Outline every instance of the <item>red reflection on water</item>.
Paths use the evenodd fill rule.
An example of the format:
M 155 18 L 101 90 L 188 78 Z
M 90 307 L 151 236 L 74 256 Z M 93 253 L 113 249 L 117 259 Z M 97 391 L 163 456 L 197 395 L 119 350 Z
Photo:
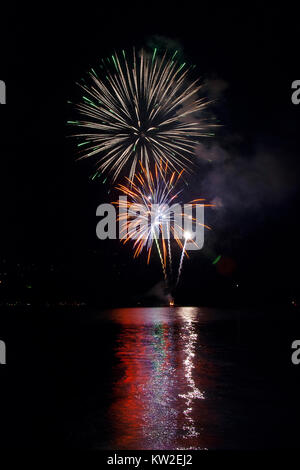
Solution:
M 203 402 L 205 397 L 195 380 L 194 373 L 196 368 L 199 375 L 199 367 L 197 355 L 198 337 L 195 327 L 197 320 L 197 309 L 173 309 L 120 309 L 113 311 L 113 318 L 122 328 L 119 335 L 115 354 L 119 361 L 115 371 L 115 377 L 113 391 L 113 402 L 110 409 L 110 417 L 114 430 L 114 449 L 166 449 L 203 448 L 200 432 L 202 424 L 199 420 L 202 408 L 196 403 Z
M 159 316 L 155 316 L 155 309 L 150 311 L 151 324 L 144 325 L 141 317 L 137 316 L 133 309 L 121 309 L 114 312 L 116 321 L 123 326 L 116 348 L 116 356 L 120 362 L 115 374 L 122 374 L 114 383 L 114 400 L 110 412 L 113 419 L 115 431 L 115 440 L 119 449 L 142 448 L 164 448 L 170 432 L 170 426 L 176 429 L 176 423 L 171 422 L 176 414 L 168 405 L 172 394 L 171 386 L 173 381 L 171 374 L 175 371 L 170 362 L 171 357 L 170 352 L 171 347 L 169 325 L 155 319 L 162 320 Z
M 120 361 L 121 365 L 120 369 L 122 374 L 121 378 L 115 382 L 114 389 L 114 401 L 111 410 L 114 423 L 121 423 L 125 433 L 119 433 L 117 440 L 121 449 L 130 448 L 130 444 L 138 435 L 139 430 L 138 423 L 142 420 L 143 410 L 138 392 L 138 388 L 146 384 L 146 377 L 143 371 L 143 363 L 140 359 L 145 353 L 145 345 L 143 345 L 143 330 L 133 333 L 133 330 L 124 332 L 117 346 L 116 356 Z

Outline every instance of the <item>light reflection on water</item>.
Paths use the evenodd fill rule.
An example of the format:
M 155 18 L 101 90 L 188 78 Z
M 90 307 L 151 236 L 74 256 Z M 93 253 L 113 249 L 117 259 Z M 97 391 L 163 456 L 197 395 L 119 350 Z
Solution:
M 115 350 L 115 354 L 119 362 L 115 369 L 112 403 L 109 414 L 114 432 L 114 447 L 118 449 L 196 449 L 203 448 L 201 437 L 202 424 L 197 403 L 205 400 L 205 390 L 201 389 L 199 377 L 195 372 L 195 367 L 199 368 L 201 346 L 196 328 L 201 313 L 198 308 L 190 307 L 179 308 L 154 308 L 120 309 L 111 311 L 111 319 L 121 326 Z
M 182 319 L 182 325 L 180 329 L 180 340 L 181 340 L 185 357 L 183 361 L 184 373 L 186 380 L 184 387 L 184 392 L 178 395 L 180 397 L 184 399 L 185 403 L 185 408 L 183 412 L 185 417 L 186 423 L 182 426 L 185 433 L 182 438 L 186 439 L 199 436 L 199 433 L 196 428 L 193 413 L 193 402 L 197 399 L 204 399 L 204 393 L 199 390 L 196 386 L 193 374 L 195 355 L 195 350 L 198 346 L 197 341 L 198 336 L 195 330 L 194 322 L 196 321 L 196 309 L 189 310 L 182 308 L 178 312 Z

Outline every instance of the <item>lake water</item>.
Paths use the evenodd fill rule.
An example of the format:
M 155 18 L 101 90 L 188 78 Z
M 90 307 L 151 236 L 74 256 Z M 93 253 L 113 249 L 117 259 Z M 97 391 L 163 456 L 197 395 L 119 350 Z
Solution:
M 24 367 L 18 366 L 13 383 L 12 404 L 17 403 L 10 418 L 13 427 L 17 424 L 20 442 L 22 433 L 26 434 L 27 444 L 68 448 L 111 449 L 230 449 L 289 448 L 298 444 L 299 404 L 299 371 L 291 363 L 291 343 L 297 336 L 294 322 L 286 318 L 283 323 L 281 313 L 244 312 L 191 307 L 120 309 L 98 312 L 59 312 L 47 314 L 42 321 L 33 320 L 29 329 L 27 320 L 22 320 L 32 338 L 31 361 Z M 17 353 L 11 360 L 12 365 L 20 360 Z

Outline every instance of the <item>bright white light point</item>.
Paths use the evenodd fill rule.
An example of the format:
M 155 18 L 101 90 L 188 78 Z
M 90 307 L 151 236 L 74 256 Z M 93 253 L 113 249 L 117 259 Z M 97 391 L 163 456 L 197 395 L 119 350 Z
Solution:
M 184 234 L 184 238 L 187 240 L 191 238 L 191 233 L 189 231 L 185 231 Z

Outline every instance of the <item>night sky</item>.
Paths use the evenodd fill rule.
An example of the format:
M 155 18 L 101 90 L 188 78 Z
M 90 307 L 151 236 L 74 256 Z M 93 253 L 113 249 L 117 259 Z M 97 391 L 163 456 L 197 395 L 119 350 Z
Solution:
M 203 250 L 193 253 L 185 263 L 181 284 L 178 290 L 178 301 L 190 304 L 246 305 L 263 303 L 288 304 L 299 295 L 299 199 L 298 182 L 300 174 L 299 151 L 299 127 L 300 107 L 291 103 L 291 82 L 300 78 L 297 45 L 297 18 L 292 11 L 284 11 L 278 7 L 231 8 L 204 7 L 198 2 L 196 7 L 180 5 L 162 9 L 161 3 L 94 6 L 74 6 L 68 12 L 52 7 L 9 9 L 1 27 L 1 48 L 0 77 L 7 85 L 7 105 L 0 107 L 1 131 L 1 234 L 0 257 L 10 275 L 11 283 L 3 295 L 23 295 L 22 281 L 18 279 L 17 264 L 29 270 L 24 279 L 32 284 L 32 300 L 37 302 L 77 298 L 91 303 L 128 305 L 141 300 L 161 279 L 159 260 L 155 255 L 147 268 L 145 255 L 134 261 L 129 246 L 123 246 L 117 241 L 101 241 L 96 238 L 96 209 L 99 204 L 111 201 L 113 193 L 107 194 L 110 185 L 90 180 L 96 160 L 76 161 L 76 149 L 66 122 L 73 115 L 67 100 L 77 100 L 78 92 L 75 82 L 101 59 L 116 50 L 152 46 L 178 48 L 186 63 L 195 64 L 197 73 L 206 87 L 207 95 L 215 100 L 212 111 L 222 125 L 212 138 L 203 140 L 203 146 L 197 149 L 199 164 L 186 193 L 186 201 L 198 196 L 216 202 L 217 208 L 206 212 L 207 221 L 213 230 L 207 234 Z M 217 255 L 223 255 L 217 265 L 212 264 Z

